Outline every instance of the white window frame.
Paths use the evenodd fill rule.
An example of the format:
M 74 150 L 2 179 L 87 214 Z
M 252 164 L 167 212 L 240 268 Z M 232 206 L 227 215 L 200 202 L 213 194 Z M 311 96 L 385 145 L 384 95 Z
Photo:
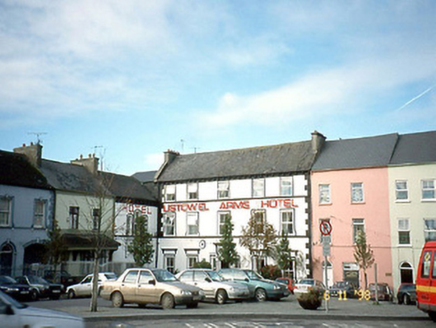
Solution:
M 364 203 L 364 187 L 362 182 L 355 182 L 351 183 L 351 203 L 356 204 L 360 203 Z M 359 196 L 361 197 L 356 197 Z
M 436 201 L 436 180 L 432 179 L 425 179 L 421 181 L 421 193 L 422 201 Z M 429 192 L 433 194 L 432 197 L 424 197 L 424 194 Z M 430 183 L 433 185 L 431 186 L 424 186 L 428 183 Z
M 222 229 L 224 225 L 226 216 L 231 215 L 231 212 L 229 211 L 219 211 L 218 214 L 218 226 L 218 235 L 222 235 L 223 234 Z
M 330 184 L 319 184 L 318 189 L 319 187 L 319 204 L 331 204 L 331 195 Z
M 396 201 L 399 202 L 405 202 L 409 201 L 408 181 L 406 180 L 396 180 L 395 183 L 395 193 Z M 400 195 L 404 195 L 407 197 L 400 197 Z M 402 184 L 405 184 L 405 186 L 402 186 Z
M 197 263 L 199 262 L 199 258 L 198 254 L 194 255 L 193 254 L 189 254 L 188 256 L 187 254 L 187 269 L 191 269 L 194 268 L 195 263 Z
M 172 202 L 176 201 L 176 185 L 165 185 L 164 188 L 165 201 L 168 202 Z
M 424 240 L 427 241 L 432 240 L 436 240 L 436 218 L 424 218 Z M 435 236 L 434 238 L 427 238 L 428 234 L 431 234 Z M 432 222 L 431 226 L 426 223 L 428 222 Z
M 218 181 L 217 186 L 217 195 L 218 199 L 226 199 L 230 197 L 230 182 L 228 181 Z
M 403 246 L 409 246 L 411 245 L 410 226 L 410 219 L 408 218 L 399 218 L 397 223 L 398 227 L 398 245 Z M 408 238 L 409 242 L 407 243 L 402 243 L 401 240 L 401 234 L 407 233 Z
M 263 178 L 259 178 L 257 179 L 252 179 L 252 197 L 257 197 L 257 198 L 261 197 L 265 197 L 265 179 Z
M 356 240 L 358 232 L 358 231 L 362 231 L 365 232 L 365 220 L 362 218 L 354 218 L 352 219 L 353 229 L 353 244 L 356 244 Z M 361 227 L 363 228 L 358 228 Z
M 4 205 L 3 204 L 1 208 L 0 206 L 0 218 L 2 218 L 2 221 L 0 221 L 0 226 L 3 227 L 10 227 L 12 224 L 12 197 L 6 196 L 0 196 L 0 200 Z
M 186 235 L 199 235 L 199 213 L 197 212 L 187 212 L 186 215 Z
M 176 265 L 175 267 L 176 258 L 175 254 L 164 254 L 165 268 L 165 269 L 174 274 L 175 270 Z M 168 262 L 170 259 L 172 262 L 172 267 Z
M 196 200 L 199 198 L 198 191 L 198 183 L 188 183 L 187 186 L 187 199 L 190 200 Z
M 47 201 L 43 199 L 35 199 L 34 204 L 34 213 L 33 224 L 33 228 L 45 228 L 46 211 L 47 207 Z
M 172 212 L 167 212 L 163 217 L 163 232 L 164 236 L 175 236 L 176 234 L 176 213 Z M 170 228 L 172 229 L 173 233 L 168 233 L 169 229 Z M 169 224 L 166 222 L 170 222 Z
M 295 227 L 294 212 L 292 209 L 289 209 L 285 210 L 281 210 L 280 213 L 280 224 L 281 232 L 285 231 L 286 235 L 294 235 L 295 233 Z M 284 221 L 286 215 L 290 214 L 290 220 Z M 291 226 L 291 230 L 290 233 L 288 228 L 285 229 L 285 226 L 287 227 Z
M 293 178 L 291 177 L 281 177 L 280 180 L 280 195 L 283 196 L 292 196 L 293 194 Z

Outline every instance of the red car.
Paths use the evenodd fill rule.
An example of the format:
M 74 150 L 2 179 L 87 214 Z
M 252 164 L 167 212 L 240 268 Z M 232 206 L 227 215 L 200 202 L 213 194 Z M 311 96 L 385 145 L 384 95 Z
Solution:
M 275 281 L 283 284 L 287 285 L 289 291 L 293 294 L 294 294 L 294 292 L 295 284 L 293 279 L 285 277 L 282 277 L 275 279 Z

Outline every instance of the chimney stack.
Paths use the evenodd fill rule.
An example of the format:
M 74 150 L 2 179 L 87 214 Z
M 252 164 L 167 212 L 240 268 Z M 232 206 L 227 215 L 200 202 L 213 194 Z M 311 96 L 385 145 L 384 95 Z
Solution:
M 311 135 L 312 135 L 312 140 L 311 138 L 312 144 L 312 150 L 314 153 L 318 153 L 321 150 L 326 139 L 326 137 L 322 134 L 319 132 L 315 130 Z
M 83 166 L 91 173 L 93 174 L 97 174 L 98 173 L 98 169 L 99 159 L 94 155 L 96 154 L 89 154 L 87 159 L 82 156 L 84 155 L 80 155 L 80 158 L 71 161 L 71 164 Z
M 22 147 L 14 148 L 13 152 L 17 153 L 24 154 L 27 158 L 32 164 L 33 165 L 38 168 L 41 166 L 42 154 L 42 146 L 40 143 L 34 144 L 32 143 L 28 146 L 25 145 L 27 144 L 23 144 Z
M 164 154 L 165 154 L 164 161 L 165 159 L 165 164 L 170 164 L 176 157 L 180 155 L 180 153 L 175 151 L 171 150 L 168 149 Z

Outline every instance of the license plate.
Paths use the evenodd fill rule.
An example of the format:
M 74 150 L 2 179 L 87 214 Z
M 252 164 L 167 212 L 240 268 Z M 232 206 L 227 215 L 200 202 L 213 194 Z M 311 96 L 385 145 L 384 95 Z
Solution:
M 194 296 L 193 299 L 195 301 L 200 300 L 200 296 Z
M 29 291 L 22 291 L 19 293 L 24 294 L 29 294 Z
M 53 290 L 53 293 L 60 293 L 60 291 L 58 290 Z

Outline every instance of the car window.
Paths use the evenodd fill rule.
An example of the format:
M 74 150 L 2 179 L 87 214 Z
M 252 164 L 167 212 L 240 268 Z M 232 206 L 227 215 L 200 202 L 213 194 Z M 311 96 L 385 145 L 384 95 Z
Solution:
M 144 283 L 148 284 L 150 280 L 152 280 L 154 279 L 152 275 L 149 271 L 141 271 L 139 279 L 139 283 Z
M 231 271 L 229 270 L 220 270 L 219 273 L 224 279 L 232 279 L 233 276 Z
M 81 282 L 84 283 L 90 283 L 92 280 L 92 276 L 88 276 Z
M 299 284 L 303 284 L 312 285 L 314 284 L 314 281 L 310 279 L 304 279 L 300 280 Z
M 117 279 L 117 275 L 114 273 L 105 273 L 104 276 L 108 279 Z
M 201 282 L 205 281 L 208 276 L 202 271 L 194 271 L 194 281 Z
M 180 280 L 183 281 L 192 281 L 193 279 L 193 271 L 185 271 L 182 275 L 181 273 Z
M 225 280 L 224 277 L 223 277 L 218 273 L 214 271 L 207 271 L 207 275 L 214 281 L 223 281 Z
M 157 281 L 160 282 L 172 282 L 177 281 L 177 279 L 173 274 L 166 270 L 153 270 L 153 274 L 155 275 Z
M 233 274 L 233 278 L 236 280 L 244 280 L 248 278 L 246 273 L 243 271 L 234 271 Z
M 124 282 L 127 283 L 136 283 L 137 278 L 138 274 L 138 270 L 132 270 L 127 273 L 124 279 Z
M 255 280 L 259 280 L 263 279 L 262 276 L 261 276 L 255 272 L 251 270 L 245 270 L 245 272 L 250 279 Z

